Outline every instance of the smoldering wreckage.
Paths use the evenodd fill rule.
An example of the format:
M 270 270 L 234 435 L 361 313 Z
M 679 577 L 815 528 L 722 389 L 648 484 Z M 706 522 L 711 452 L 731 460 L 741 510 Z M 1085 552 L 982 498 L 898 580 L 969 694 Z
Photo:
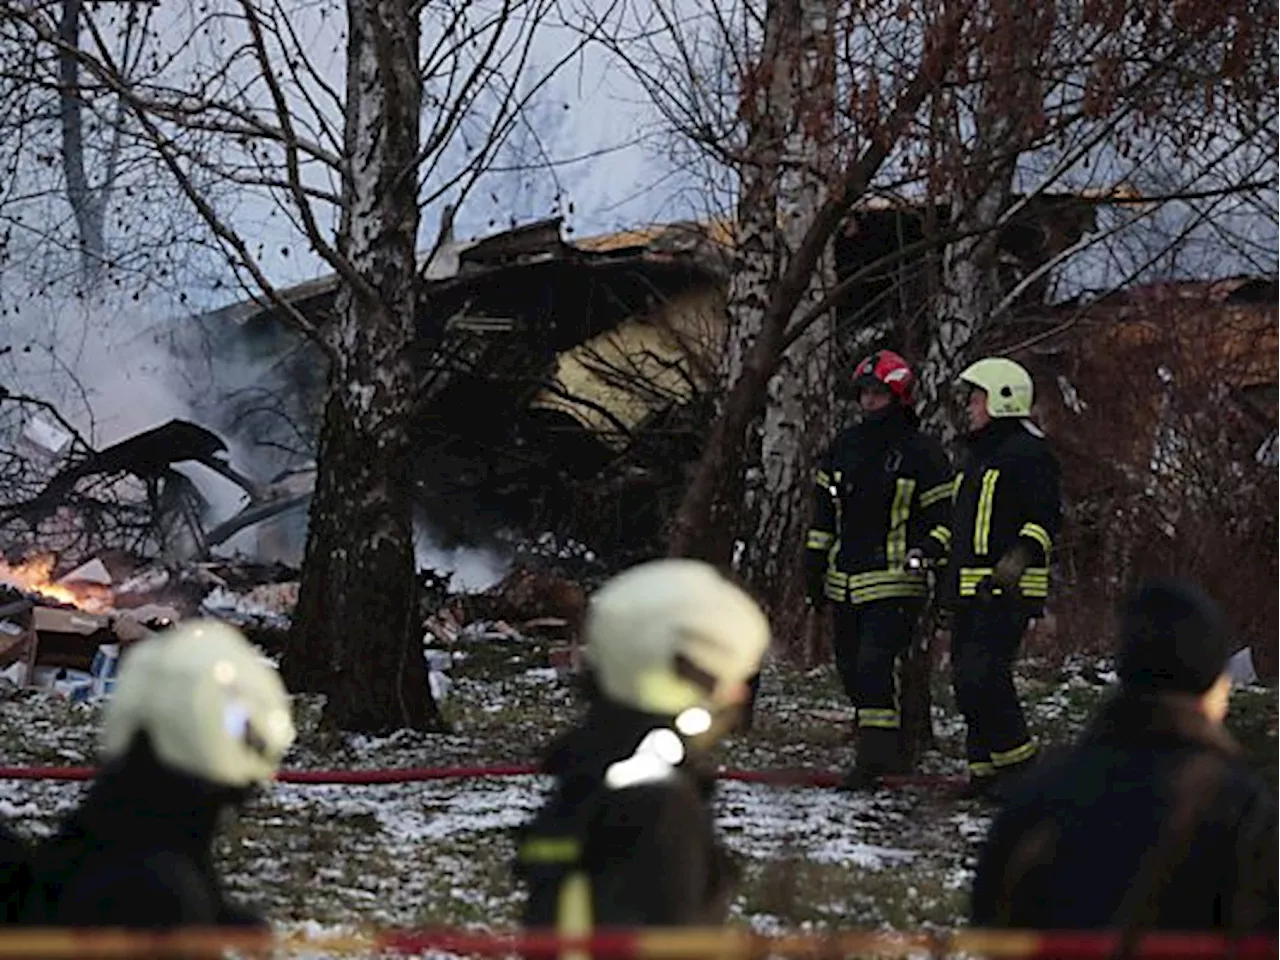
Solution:
M 209 430 L 187 421 L 174 420 L 97 452 L 78 457 L 55 471 L 32 499 L 5 507 L 0 522 L 19 525 L 28 543 L 43 537 L 72 546 L 62 555 L 74 557 L 76 546 L 93 548 L 94 556 L 68 570 L 55 552 L 35 553 L 16 563 L 0 560 L 0 684 L 46 688 L 77 702 L 110 695 L 121 654 L 132 645 L 186 617 L 211 616 L 235 623 L 271 655 L 279 650 L 298 597 L 297 569 L 283 564 L 211 557 L 211 550 L 261 520 L 304 506 L 311 496 L 306 471 L 295 471 L 267 486 L 257 485 L 226 462 L 226 444 Z M 561 577 L 518 568 L 492 590 L 477 596 L 449 596 L 448 578 L 428 569 L 421 572 L 424 643 L 436 698 L 446 695 L 448 656 L 430 648 L 454 646 L 463 632 L 506 639 L 534 636 L 552 641 L 552 661 L 568 668 L 572 656 L 565 642 L 586 600 L 582 588 Z M 207 530 L 202 523 L 202 499 L 175 463 L 200 462 L 238 484 L 249 503 L 230 518 Z M 38 415 L 25 421 L 22 439 L 52 461 L 72 436 Z M 103 528 L 98 515 L 128 511 L 130 492 L 146 501 L 147 524 Z M 160 556 L 148 560 L 133 550 L 109 545 L 112 541 L 159 544 Z M 166 497 L 166 481 L 181 493 Z M 129 490 L 129 479 L 146 491 Z M 77 487 L 84 481 L 94 494 Z
M 444 332 L 419 360 L 415 484 L 423 521 L 447 547 L 508 536 L 518 560 L 503 582 L 478 596 L 450 596 L 446 577 L 422 571 L 425 644 L 448 649 L 463 631 L 538 634 L 551 642 L 553 662 L 569 666 L 574 624 L 585 604 L 585 588 L 607 570 L 652 552 L 704 435 L 724 326 L 724 297 L 731 264 L 729 223 L 681 223 L 568 242 L 555 218 L 471 242 L 443 236 L 423 268 L 425 318 Z M 318 355 L 270 306 L 248 301 L 208 314 L 170 342 L 176 358 L 212 387 L 192 404 L 203 424 L 175 419 L 96 451 L 45 401 L 0 392 L 0 464 L 8 502 L 0 505 L 0 544 L 11 562 L 0 566 L 0 676 L 13 683 L 51 687 L 75 699 L 105 695 L 121 649 L 176 619 L 204 614 L 236 621 L 269 651 L 278 649 L 297 595 L 297 574 L 315 471 L 311 459 L 325 385 Z M 891 327 L 904 315 L 919 314 L 924 291 L 905 286 L 896 267 L 877 273 L 867 266 L 923 235 L 923 210 L 873 203 L 854 212 L 835 246 L 838 276 L 863 275 L 837 310 L 838 318 Z M 1000 238 L 1012 285 L 1093 230 L 1098 197 L 1042 196 Z M 1034 363 L 1064 390 L 1062 316 L 1078 304 L 1046 306 L 1044 284 L 1026 284 L 1021 333 L 1057 330 Z M 243 491 L 243 507 L 207 526 L 208 505 L 180 464 L 201 464 Z M 325 277 L 282 291 L 290 305 L 321 324 L 335 301 L 337 277 Z M 263 483 L 232 463 L 225 435 L 243 449 L 271 451 L 272 479 Z M 1229 284 L 1228 301 L 1275 305 L 1273 280 Z M 260 374 L 253 384 L 231 375 L 250 357 Z M 608 558 L 560 543 L 608 545 Z M 1274 390 L 1274 369 L 1252 378 Z M 236 560 L 213 556 L 235 544 Z

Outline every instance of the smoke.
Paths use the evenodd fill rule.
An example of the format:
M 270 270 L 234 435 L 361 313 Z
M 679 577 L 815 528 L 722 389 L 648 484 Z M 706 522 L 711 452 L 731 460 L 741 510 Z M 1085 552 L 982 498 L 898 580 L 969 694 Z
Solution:
M 450 586 L 456 591 L 475 592 L 486 590 L 501 581 L 510 568 L 511 560 L 509 555 L 495 547 L 485 546 L 460 546 L 452 548 L 442 547 L 436 534 L 419 513 L 414 522 L 414 544 L 416 565 L 419 571 L 428 569 L 451 576 Z
M 47 401 L 97 450 L 177 418 L 203 423 L 186 397 L 186 386 L 176 374 L 175 358 L 169 347 L 169 331 L 184 318 L 162 298 L 134 300 L 131 296 L 80 298 L 49 295 L 23 298 L 21 312 L 10 316 L 0 347 L 10 347 L 0 362 L 0 383 L 12 392 Z M 211 520 L 227 517 L 245 503 L 244 494 L 235 484 L 196 463 L 175 468 L 189 477 L 208 502 Z M 242 464 L 244 452 L 234 440 L 226 437 L 232 462 Z

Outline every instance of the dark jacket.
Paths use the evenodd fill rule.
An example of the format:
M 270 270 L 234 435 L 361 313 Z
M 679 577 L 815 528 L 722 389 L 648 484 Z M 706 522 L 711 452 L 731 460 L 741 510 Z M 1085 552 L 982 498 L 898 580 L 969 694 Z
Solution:
M 972 920 L 976 926 L 1051 929 L 1141 928 L 1239 932 L 1275 932 L 1277 923 L 1277 809 L 1265 786 L 1242 764 L 1239 748 L 1222 726 L 1210 723 L 1187 697 L 1122 692 L 1106 706 L 1072 752 L 1031 775 L 1012 792 L 993 825 L 979 861 L 973 889 Z M 1138 904 L 1150 896 L 1150 911 Z
M 813 521 L 805 544 L 810 596 L 858 604 L 878 600 L 926 596 L 927 584 L 922 576 L 902 570 L 907 550 L 925 546 L 932 528 L 945 526 L 949 510 L 951 471 L 949 460 L 939 442 L 920 432 L 915 414 L 905 407 L 892 407 L 882 416 L 870 417 L 842 431 L 821 458 L 816 471 L 813 498 Z
M 23 914 L 23 923 L 39 925 L 162 928 L 178 926 L 255 926 L 265 924 L 260 916 L 226 901 L 212 861 L 212 847 L 221 810 L 244 799 L 245 791 L 228 789 L 172 771 L 157 761 L 146 739 L 141 737 L 126 756 L 105 768 L 91 786 L 81 806 L 67 817 L 57 834 L 35 848 L 32 883 Z
M 694 769 L 687 761 L 656 780 L 613 789 L 605 781 L 606 771 L 612 763 L 631 757 L 646 734 L 669 723 L 660 718 L 597 701 L 580 724 L 554 745 L 542 769 L 557 778 L 552 797 L 531 823 L 517 833 L 516 876 L 526 883 L 529 895 L 522 920 L 527 927 L 566 929 L 562 898 L 567 880 L 576 875 L 588 880 L 591 918 L 595 926 L 650 926 L 719 924 L 726 920 L 733 871 L 727 854 L 715 840 L 709 799 L 714 779 L 712 772 Z
M 31 850 L 27 842 L 0 820 L 0 924 L 17 922 L 20 918 L 22 905 L 28 888 Z
M 1027 420 L 996 419 L 967 439 L 967 453 L 955 483 L 947 540 L 948 562 L 941 589 L 943 600 L 967 602 L 976 598 L 978 584 L 992 573 L 997 562 L 1013 547 L 1022 546 L 1031 560 L 1019 584 L 1021 598 L 1031 614 L 1040 611 L 1048 594 L 1050 554 L 1061 527 L 1060 467 L 1041 431 Z

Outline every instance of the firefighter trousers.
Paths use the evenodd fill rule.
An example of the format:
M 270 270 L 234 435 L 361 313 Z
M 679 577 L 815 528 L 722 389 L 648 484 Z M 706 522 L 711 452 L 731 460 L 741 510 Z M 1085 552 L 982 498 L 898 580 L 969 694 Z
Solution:
M 843 604 L 836 607 L 834 617 L 834 650 L 837 669 L 846 694 L 857 709 L 859 733 L 858 765 L 873 770 L 892 771 L 898 767 L 900 750 L 899 735 L 901 726 L 900 673 L 901 658 L 907 651 L 918 627 L 923 600 L 892 599 L 857 605 Z
M 966 722 L 966 751 L 970 777 L 977 779 L 1012 770 L 1034 759 L 1037 747 L 1029 735 L 1013 681 L 1013 668 L 1030 616 L 1015 604 L 976 600 L 964 603 L 956 610 L 951 637 L 951 660 L 956 703 Z

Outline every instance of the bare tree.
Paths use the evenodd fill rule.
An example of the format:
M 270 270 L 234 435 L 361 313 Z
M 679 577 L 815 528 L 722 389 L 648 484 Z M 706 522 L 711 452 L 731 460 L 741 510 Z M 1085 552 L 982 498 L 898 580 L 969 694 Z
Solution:
M 5 171 L 5 191 L 0 196 L 0 223 L 6 224 L 5 243 L 0 249 L 0 267 L 26 262 L 25 290 L 70 290 L 80 297 L 101 297 L 103 281 L 141 272 L 141 257 L 145 257 L 148 284 L 162 286 L 174 263 L 190 257 L 191 232 L 163 206 L 173 198 L 172 187 L 157 180 L 153 160 L 138 148 L 125 102 L 82 67 L 77 53 L 84 39 L 87 10 L 84 0 L 61 0 L 44 7 L 62 48 L 61 53 L 27 43 L 20 20 L 5 19 L 0 28 L 0 161 Z M 145 80 L 159 69 L 155 61 L 154 4 L 108 4 L 98 13 L 100 39 L 109 46 L 125 86 Z M 167 249 L 176 254 L 163 265 L 157 254 Z M 75 268 L 66 262 L 68 253 L 75 257 Z
M 804 309 L 804 323 L 787 332 L 796 311 L 814 288 L 814 276 L 852 205 L 867 194 L 900 141 L 907 135 L 928 95 L 944 77 L 957 46 L 965 41 L 963 5 L 926 6 L 905 19 L 894 9 L 841 9 L 830 24 L 839 52 L 840 75 L 833 83 L 844 106 L 825 133 L 811 125 L 822 110 L 804 116 L 810 126 L 806 154 L 796 168 L 813 172 L 813 161 L 823 153 L 818 143 L 829 145 L 833 173 L 823 177 L 822 199 L 788 225 L 788 248 L 769 286 L 757 333 L 745 337 L 743 351 L 740 374 L 732 381 L 671 530 L 670 551 L 675 554 L 693 554 L 724 563 L 723 538 L 712 536 L 712 516 L 717 502 L 733 513 L 732 494 L 724 485 L 740 473 L 747 427 L 768 408 L 768 385 L 777 371 L 788 342 L 794 343 L 816 322 L 830 313 L 839 290 Z M 710 102 L 691 106 L 665 103 L 668 115 L 680 121 L 680 128 L 703 137 L 720 128 L 704 118 L 721 104 Z M 753 161 L 749 148 L 736 147 L 728 136 L 717 147 L 723 159 L 736 164 Z M 747 48 L 740 54 L 751 62 L 771 62 L 751 49 L 749 32 Z M 738 41 L 738 33 L 725 27 L 724 35 Z M 794 44 L 803 34 L 798 32 L 790 38 Z M 750 10 L 742 18 L 751 23 Z
M 412 363 L 417 347 L 437 342 L 442 322 L 420 298 L 419 212 L 448 193 L 460 198 L 485 171 L 525 106 L 559 63 L 533 78 L 526 69 L 536 31 L 554 12 L 551 0 L 501 0 L 425 6 L 413 0 L 352 0 L 303 11 L 266 0 L 227 0 L 197 14 L 180 30 L 168 23 L 170 70 L 148 83 L 128 83 L 95 15 L 83 10 L 84 43 L 70 44 L 48 6 L 5 2 L 3 8 L 50 57 L 73 57 L 87 76 L 123 101 L 138 135 L 204 221 L 245 287 L 317 346 L 328 365 L 329 388 L 319 440 L 319 460 L 297 613 L 282 667 L 293 686 L 328 694 L 327 719 L 342 728 L 373 731 L 441 724 L 427 685 L 418 614 L 411 520 L 410 428 L 417 384 Z M 285 256 L 242 228 L 205 187 L 206 180 L 263 197 L 292 225 L 278 236 L 304 238 L 311 251 L 340 277 L 340 291 L 332 317 L 307 316 L 282 297 L 270 278 L 266 255 Z M 302 35 L 303 24 L 344 52 L 342 93 L 323 67 L 321 41 Z
M 960 65 L 970 82 L 941 91 L 931 104 L 929 193 L 945 202 L 944 232 L 954 235 L 943 248 L 929 326 L 922 390 L 927 422 L 944 436 L 953 433 L 945 402 L 955 374 L 1037 291 L 1044 293 L 1051 277 L 1083 266 L 1082 252 L 1109 257 L 1118 244 L 1140 236 L 1148 249 L 1151 226 L 1183 197 L 1203 192 L 1203 177 L 1259 139 L 1259 129 L 1274 128 L 1274 68 L 1260 66 L 1273 60 L 1274 38 L 1256 25 L 1275 22 L 1275 11 L 1246 1 L 1229 9 L 1180 7 L 1177 11 L 1139 0 L 1123 0 L 1101 5 L 1023 5 L 984 0 L 973 8 L 981 33 L 971 61 Z M 1074 191 L 1116 204 L 1100 211 L 1079 240 L 1054 244 L 1053 222 L 1036 217 L 1037 202 L 1052 191 Z M 1276 153 L 1257 164 L 1212 192 L 1211 201 L 1259 194 L 1262 176 Z M 1001 246 L 1002 233 L 1019 227 L 1039 256 Z M 1176 163 L 1179 174 L 1152 190 L 1153 168 Z M 1131 272 L 1113 270 L 1096 285 L 1122 282 Z M 1144 204 L 1121 204 L 1139 196 Z M 1132 273 L 1147 273 L 1150 261 Z
M 955 368 L 995 318 L 1006 318 L 1086 247 L 1120 235 L 1190 188 L 1199 174 L 1188 173 L 1179 190 L 1146 203 L 1126 203 L 1118 220 L 1097 229 L 1084 222 L 1066 244 L 1043 236 L 1009 268 L 1010 246 L 1022 244 L 1028 222 L 1036 230 L 1054 190 L 1090 194 L 1102 202 L 1121 199 L 1139 158 L 1143 132 L 1157 129 L 1174 146 L 1174 130 L 1186 131 L 1196 91 L 1213 90 L 1226 126 L 1256 137 L 1256 122 L 1242 124 L 1234 106 L 1267 89 L 1273 70 L 1254 54 L 1269 48 L 1270 33 L 1252 24 L 1272 22 L 1274 13 L 1247 2 L 1229 11 L 1182 7 L 1175 11 L 1137 0 L 1026 10 L 1013 4 L 975 0 L 962 4 L 841 8 L 835 23 L 839 73 L 835 140 L 846 147 L 800 242 L 782 259 L 757 328 L 728 350 L 741 352 L 740 373 L 728 391 L 672 529 L 671 550 L 729 562 L 717 522 L 738 509 L 728 488 L 748 452 L 747 432 L 757 413 L 769 407 L 767 387 L 789 348 L 867 274 L 944 249 L 944 291 L 945 324 L 925 315 L 909 319 L 922 335 L 898 338 L 924 345 L 926 396 L 935 409 Z M 765 60 L 761 12 L 749 4 L 708 3 L 705 19 L 716 26 L 702 31 L 694 17 L 669 15 L 648 33 L 675 37 L 653 60 L 690 75 L 684 86 L 656 82 L 662 72 L 651 63 L 633 63 L 675 129 L 718 161 L 741 172 L 739 215 L 754 187 L 750 136 L 724 106 L 733 101 L 722 77 L 717 87 L 704 64 L 728 62 L 750 79 L 742 64 Z M 871 197 L 896 197 L 937 223 L 920 242 L 903 243 L 883 260 L 840 279 L 824 303 L 799 308 L 822 254 L 851 210 Z M 1234 193 L 1258 188 L 1257 176 L 1223 187 Z M 707 33 L 731 52 L 707 56 Z M 757 87 L 747 78 L 742 101 L 750 103 Z

